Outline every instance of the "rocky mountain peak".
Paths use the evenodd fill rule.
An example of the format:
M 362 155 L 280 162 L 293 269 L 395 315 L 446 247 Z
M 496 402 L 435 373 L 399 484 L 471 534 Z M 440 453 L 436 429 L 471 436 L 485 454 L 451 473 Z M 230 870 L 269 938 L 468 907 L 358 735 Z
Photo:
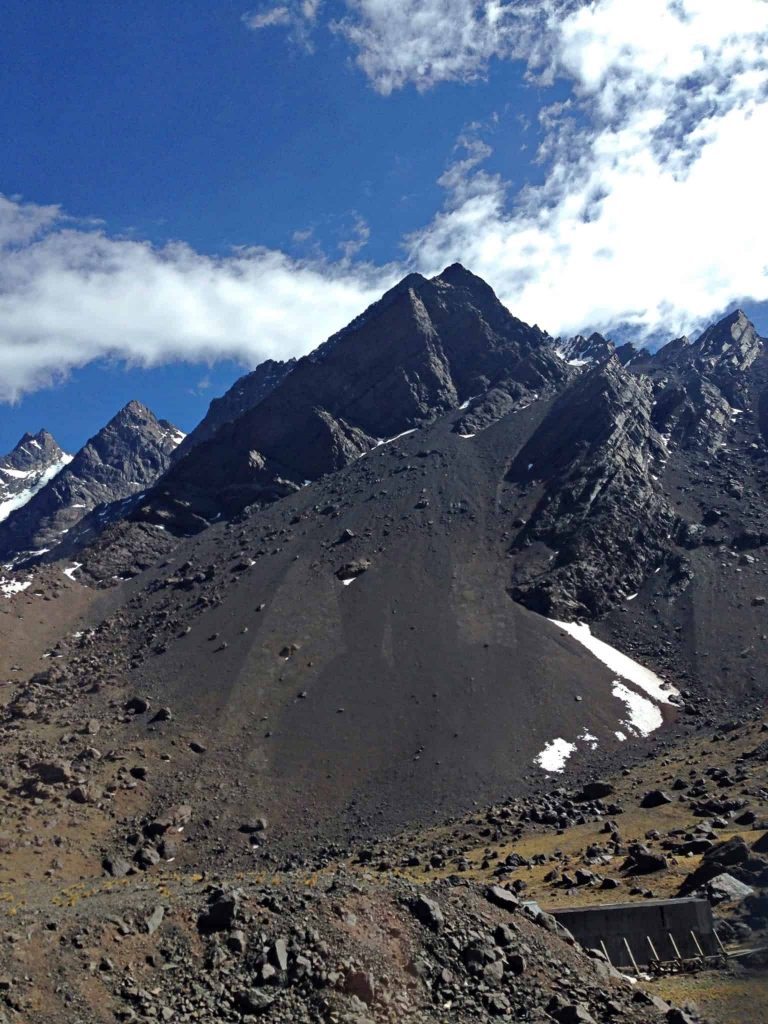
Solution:
M 0 457 L 0 521 L 4 521 L 10 515 L 25 504 L 70 461 L 71 457 L 62 450 L 51 434 L 42 429 L 35 434 L 26 432 L 8 455 Z
M 762 350 L 762 342 L 753 324 L 741 309 L 737 309 L 704 331 L 694 344 L 696 358 L 729 366 L 735 369 L 747 369 Z
M 553 342 L 553 347 L 558 356 L 570 365 L 578 367 L 602 362 L 614 355 L 616 351 L 614 344 L 597 332 L 593 332 L 587 337 L 580 334 L 568 339 L 557 338 Z
M 18 469 L 35 468 L 61 457 L 64 452 L 53 437 L 46 429 L 42 429 L 36 433 L 25 432 L 12 450 L 0 460 L 0 465 Z
M 130 423 L 131 424 L 141 424 L 157 422 L 156 418 L 152 412 L 138 400 L 134 399 L 124 405 L 109 422 L 107 426 L 114 424 Z
M 14 558 L 29 552 L 48 552 L 94 507 L 124 499 L 151 486 L 168 467 L 172 454 L 185 435 L 172 424 L 159 419 L 142 403 L 132 399 L 73 457 L 62 455 L 55 471 L 41 478 L 40 484 L 22 505 L 12 507 L 0 529 L 0 552 L 4 558 Z M 34 438 L 23 448 L 34 449 Z
M 162 482 L 162 522 L 184 503 L 206 517 L 237 512 L 248 504 L 270 502 L 324 474 L 338 470 L 385 439 L 430 421 L 493 387 L 500 393 L 494 408 L 508 408 L 510 392 L 518 402 L 522 392 L 541 392 L 563 380 L 569 372 L 544 343 L 548 336 L 514 317 L 486 283 L 456 263 L 431 280 L 417 274 L 408 275 L 342 330 L 294 366 L 262 401 L 181 458 Z M 140 512 L 155 522 L 158 511 L 149 500 Z

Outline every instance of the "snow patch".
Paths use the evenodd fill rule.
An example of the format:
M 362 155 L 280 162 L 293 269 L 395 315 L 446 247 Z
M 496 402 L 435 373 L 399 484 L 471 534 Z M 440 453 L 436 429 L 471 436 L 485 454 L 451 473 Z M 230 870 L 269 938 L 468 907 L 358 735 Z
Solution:
M 382 439 L 378 439 L 376 444 L 374 445 L 374 449 L 393 442 L 399 439 L 415 432 L 419 428 L 412 428 L 390 438 Z
M 617 680 L 613 684 L 612 692 L 614 696 L 625 703 L 629 712 L 629 718 L 626 724 L 628 728 L 645 737 L 663 725 L 663 716 L 657 705 L 651 700 L 642 696 Z
M 585 729 L 578 737 L 578 740 L 589 744 L 591 750 L 595 750 L 598 745 L 598 738 Z
M 9 598 L 16 594 L 25 591 L 31 584 L 31 580 L 24 581 L 10 580 L 3 577 L 0 580 L 0 594 L 6 598 Z
M 627 740 L 627 737 L 625 733 L 617 729 L 614 734 L 619 741 L 623 742 Z
M 345 586 L 349 586 L 359 578 L 358 576 L 355 576 L 350 578 L 341 580 L 342 584 Z
M 63 570 L 64 575 L 68 577 L 70 580 L 74 581 L 74 572 L 81 568 L 82 563 L 75 563 L 68 568 Z
M 465 439 L 469 439 L 475 437 L 477 433 L 459 433 L 458 436 Z
M 679 692 L 651 671 L 591 634 L 589 625 L 585 623 L 570 623 L 550 620 L 584 646 L 599 660 L 618 675 L 637 686 L 657 702 L 667 704 L 673 703 L 672 698 L 679 696 Z
M 576 745 L 561 738 L 555 738 L 547 743 L 543 750 L 536 756 L 536 761 L 543 770 L 548 772 L 559 773 L 563 771 L 567 760 L 576 749 Z

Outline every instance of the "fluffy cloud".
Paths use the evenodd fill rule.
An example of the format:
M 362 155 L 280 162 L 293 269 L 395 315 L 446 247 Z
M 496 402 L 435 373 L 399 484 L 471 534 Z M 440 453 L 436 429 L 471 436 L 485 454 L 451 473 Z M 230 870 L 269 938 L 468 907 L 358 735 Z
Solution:
M 213 259 L 176 242 L 158 250 L 148 243 L 108 238 L 101 230 L 72 228 L 57 209 L 0 198 L 0 399 L 7 400 L 52 381 L 75 367 L 99 358 L 113 357 L 148 366 L 172 360 L 202 361 L 233 357 L 252 365 L 262 359 L 304 354 L 356 315 L 393 281 L 393 270 L 322 261 L 297 262 L 278 252 L 260 249 L 238 251 L 226 259 Z
M 478 134 L 464 132 L 457 146 L 464 154 L 450 165 L 439 182 L 448 192 L 444 210 L 409 239 L 410 265 L 431 273 L 457 258 L 488 279 L 517 314 L 558 331 L 632 324 L 641 335 L 691 330 L 738 299 L 768 300 L 765 245 L 768 229 L 762 167 L 768 117 L 768 0 L 642 0 L 345 0 L 346 15 L 331 25 L 355 49 L 357 62 L 375 89 L 385 95 L 411 84 L 421 91 L 448 80 L 469 81 L 484 75 L 493 59 L 525 60 L 530 78 L 550 83 L 556 76 L 572 82 L 571 100 L 540 112 L 540 124 L 545 136 L 538 157 L 547 169 L 543 185 L 514 194 L 502 174 L 490 175 L 480 167 L 491 150 Z
M 687 330 L 739 299 L 768 300 L 768 208 L 764 201 L 763 152 L 768 129 L 768 4 L 763 0 L 733 0 L 726 6 L 700 0 L 600 0 L 562 14 L 548 29 L 548 46 L 537 50 L 531 70 L 568 76 L 573 82 L 573 102 L 545 115 L 547 137 L 542 152 L 549 165 L 544 184 L 510 198 L 504 180 L 455 163 L 443 179 L 449 191 L 444 211 L 410 239 L 410 259 L 429 272 L 457 258 L 491 281 L 516 314 L 557 331 L 631 324 L 642 334 Z
M 511 5 L 498 2 L 477 3 L 472 0 L 347 0 L 349 16 L 337 22 L 335 27 L 358 51 L 357 62 L 379 91 L 386 95 L 412 81 L 422 90 L 444 80 L 471 80 L 482 73 L 491 57 L 504 55 L 509 50 L 515 16 Z

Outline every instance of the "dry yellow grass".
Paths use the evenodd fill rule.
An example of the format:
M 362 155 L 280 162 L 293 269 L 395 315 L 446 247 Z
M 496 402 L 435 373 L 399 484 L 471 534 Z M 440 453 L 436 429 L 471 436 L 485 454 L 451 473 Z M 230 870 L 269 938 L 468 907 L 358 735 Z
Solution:
M 766 1024 L 768 1020 L 768 972 L 747 971 L 737 974 L 720 971 L 688 975 L 668 976 L 648 984 L 649 990 L 678 1005 L 690 1000 L 694 1002 L 704 1016 L 720 1024 Z

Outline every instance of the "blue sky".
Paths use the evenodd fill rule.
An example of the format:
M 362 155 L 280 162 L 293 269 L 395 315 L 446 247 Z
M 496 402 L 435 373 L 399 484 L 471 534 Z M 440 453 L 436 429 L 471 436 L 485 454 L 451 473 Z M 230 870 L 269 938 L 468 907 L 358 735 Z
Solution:
M 586 20 L 578 2 L 544 2 L 535 18 L 514 4 L 450 0 L 299 0 L 257 4 L 206 0 L 113 3 L 6 0 L 0 48 L 0 95 L 4 97 L 0 173 L 0 376 L 6 381 L 0 413 L 0 450 L 7 450 L 24 430 L 46 426 L 72 450 L 133 396 L 189 430 L 212 398 L 261 357 L 303 354 L 344 323 L 400 274 L 413 267 L 428 273 L 457 258 L 488 279 L 514 312 L 553 331 L 626 326 L 638 336 L 695 327 L 740 300 L 768 334 L 757 223 L 734 228 L 726 241 L 740 253 L 705 262 L 697 225 L 712 214 L 713 186 L 728 187 L 725 145 L 758 137 L 766 105 L 762 0 L 735 0 L 729 25 L 740 54 L 738 89 L 733 53 L 710 50 L 721 32 L 692 0 L 681 45 L 690 47 L 692 66 L 686 67 L 626 19 L 628 0 L 599 0 Z M 661 247 L 679 252 L 680 280 L 647 256 L 654 237 L 636 217 L 640 181 Z M 663 84 L 658 100 L 630 110 L 615 101 L 617 83 L 633 77 Z M 688 162 L 690 209 L 683 211 L 668 185 Z M 735 198 L 713 225 L 713 247 L 744 208 Z M 696 78 L 695 53 L 709 45 L 707 81 Z M 704 109 L 691 100 L 710 89 L 725 97 Z M 662 153 L 658 111 L 676 145 Z M 655 152 L 651 174 L 642 166 L 648 152 Z M 636 52 L 622 54 L 622 32 Z

